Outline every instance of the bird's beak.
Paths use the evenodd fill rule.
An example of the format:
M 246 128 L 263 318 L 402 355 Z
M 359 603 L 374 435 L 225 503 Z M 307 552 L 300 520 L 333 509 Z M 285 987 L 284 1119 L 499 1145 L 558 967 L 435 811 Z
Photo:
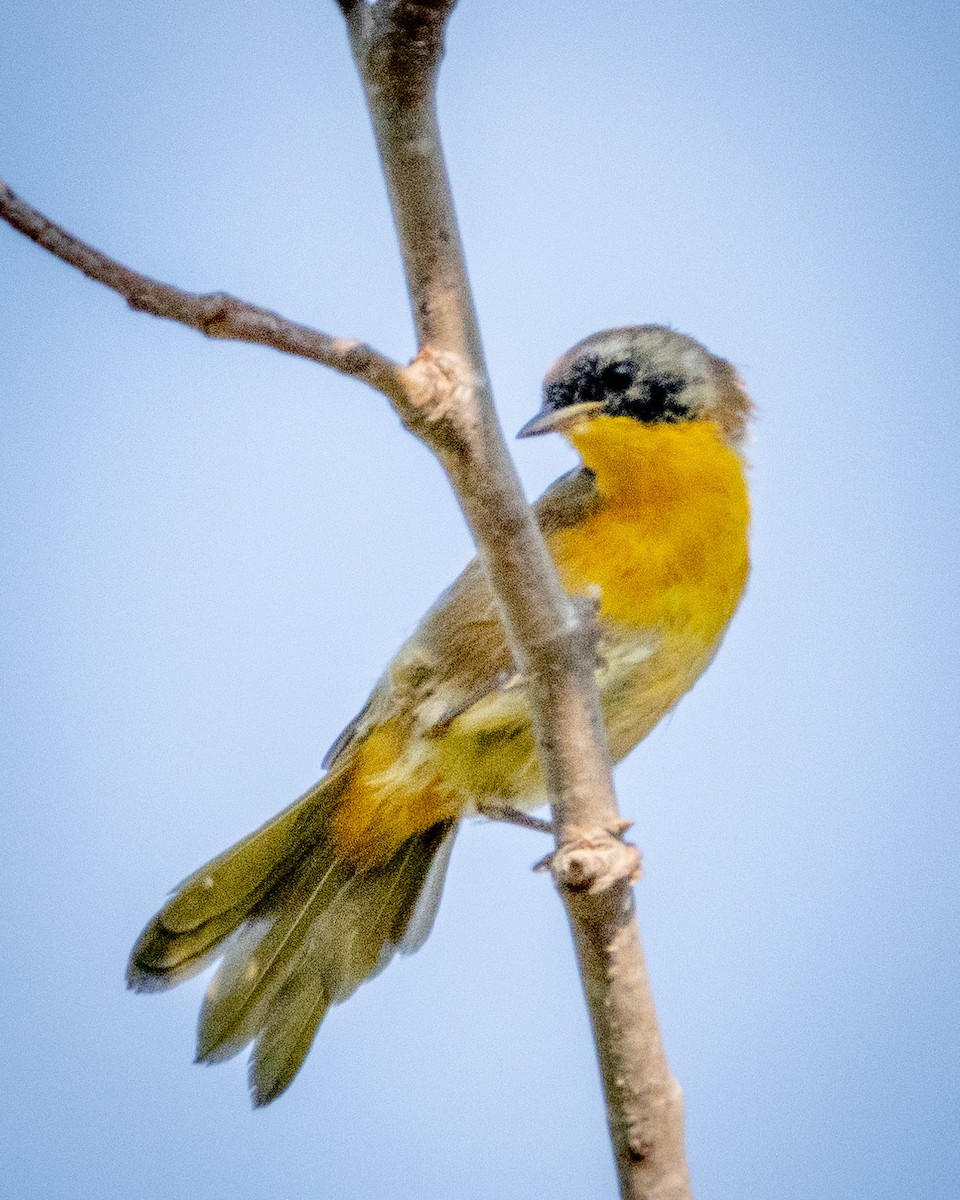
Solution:
M 556 408 L 546 406 L 521 428 L 516 435 L 519 439 L 553 432 L 563 432 L 569 428 L 597 414 L 604 409 L 603 401 L 588 401 Z

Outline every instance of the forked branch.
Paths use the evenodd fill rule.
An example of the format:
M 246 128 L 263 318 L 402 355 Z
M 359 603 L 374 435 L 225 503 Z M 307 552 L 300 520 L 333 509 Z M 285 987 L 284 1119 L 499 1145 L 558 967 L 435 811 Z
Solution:
M 317 362 L 367 383 L 386 395 L 409 428 L 436 453 L 451 480 L 497 597 L 517 665 L 528 681 L 533 725 L 552 804 L 557 848 L 548 862 L 568 913 L 598 1049 L 622 1197 L 634 1200 L 687 1200 L 691 1196 L 683 1146 L 682 1095 L 667 1066 L 634 914 L 631 884 L 638 873 L 639 856 L 622 838 L 625 828 L 613 794 L 603 721 L 594 679 L 596 635 L 591 611 L 565 595 L 521 489 L 495 414 L 438 133 L 434 96 L 446 22 L 456 0 L 335 0 L 346 19 L 354 56 L 364 86 L 396 223 L 420 349 L 410 366 L 401 366 L 359 340 L 332 337 L 220 292 L 199 296 L 147 278 L 67 233 L 0 184 L 0 216 L 56 256 L 121 294 L 134 309 L 180 322 L 213 337 L 258 343 Z

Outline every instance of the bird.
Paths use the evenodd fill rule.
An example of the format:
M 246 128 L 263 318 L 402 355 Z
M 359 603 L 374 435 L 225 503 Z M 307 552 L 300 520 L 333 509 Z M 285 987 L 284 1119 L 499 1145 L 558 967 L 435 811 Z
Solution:
M 163 991 L 221 959 L 200 1007 L 196 1061 L 223 1062 L 252 1043 L 248 1075 L 253 1106 L 267 1105 L 284 1092 L 300 1069 L 325 1015 L 394 957 L 421 947 L 433 924 L 457 829 L 465 818 L 486 811 L 529 812 L 546 802 L 522 675 L 513 660 L 490 585 L 476 558 L 431 607 L 379 679 L 363 708 L 336 739 L 323 760 L 324 777 L 292 805 L 185 879 L 140 935 L 131 953 L 126 981 L 137 992 Z M 551 366 L 544 380 L 542 407 L 517 436 L 560 432 L 579 454 L 581 464 L 555 481 L 532 507 L 565 591 L 593 601 L 599 632 L 596 676 L 612 762 L 619 762 L 669 713 L 712 661 L 747 584 L 750 513 L 744 452 L 753 405 L 734 367 L 692 338 L 664 326 L 638 325 L 604 330 L 577 343 Z

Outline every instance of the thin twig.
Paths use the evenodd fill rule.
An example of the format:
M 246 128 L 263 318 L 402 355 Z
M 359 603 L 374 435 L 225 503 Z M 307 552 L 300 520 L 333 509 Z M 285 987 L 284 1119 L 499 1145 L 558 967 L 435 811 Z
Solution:
M 0 179 L 0 214 L 10 225 L 66 263 L 120 294 L 132 309 L 189 326 L 212 338 L 259 344 L 322 364 L 367 383 L 398 403 L 406 399 L 401 366 L 358 339 L 337 338 L 284 318 L 276 313 L 221 292 L 195 294 L 155 280 L 124 265 L 63 229 L 13 192 Z

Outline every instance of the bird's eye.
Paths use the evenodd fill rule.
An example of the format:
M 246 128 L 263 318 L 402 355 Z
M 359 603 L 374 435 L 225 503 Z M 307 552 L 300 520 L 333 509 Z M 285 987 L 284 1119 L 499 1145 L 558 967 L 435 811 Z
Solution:
M 634 381 L 635 375 L 635 368 L 631 363 L 620 361 L 604 367 L 601 373 L 601 382 L 604 389 L 609 392 L 618 393 L 626 391 Z

